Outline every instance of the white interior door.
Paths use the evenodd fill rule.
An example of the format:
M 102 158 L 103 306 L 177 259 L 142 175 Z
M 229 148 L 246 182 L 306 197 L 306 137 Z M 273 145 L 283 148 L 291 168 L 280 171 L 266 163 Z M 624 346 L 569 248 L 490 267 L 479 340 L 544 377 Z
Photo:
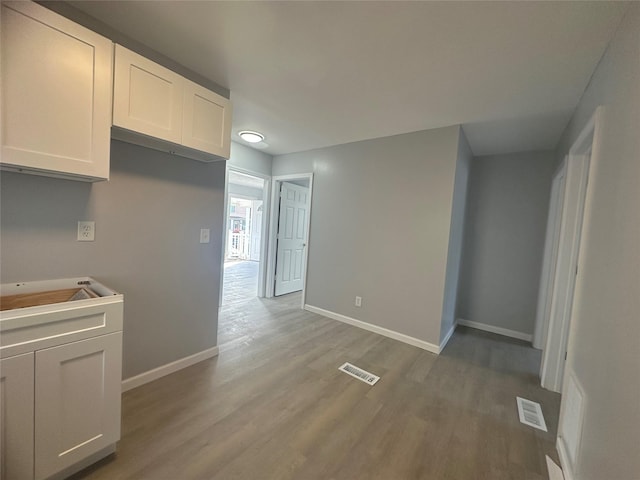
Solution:
M 557 252 L 557 257 L 555 263 L 547 336 L 543 356 L 541 375 L 541 383 L 543 387 L 556 392 L 561 392 L 562 388 L 572 307 L 577 269 L 577 262 L 579 250 L 590 158 L 590 151 L 585 154 L 577 155 L 570 155 L 567 159 L 566 175 Z
M 534 348 L 544 350 L 547 337 L 551 303 L 554 284 L 561 221 L 562 217 L 566 171 L 566 159 L 553 177 L 545 241 L 543 264 L 540 283 L 536 319 L 533 343 Z M 542 373 L 544 361 L 541 365 L 540 374 Z
M 306 246 L 307 233 L 306 231 L 307 225 L 309 188 L 282 181 L 280 192 L 276 259 L 275 296 L 302 290 L 304 278 L 304 250 Z

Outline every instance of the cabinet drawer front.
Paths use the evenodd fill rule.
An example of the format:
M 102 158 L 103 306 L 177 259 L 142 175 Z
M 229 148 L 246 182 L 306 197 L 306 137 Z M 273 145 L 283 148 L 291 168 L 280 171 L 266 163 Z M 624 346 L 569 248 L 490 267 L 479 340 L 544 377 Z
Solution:
M 3 112 L 2 167 L 19 167 L 42 172 L 47 171 L 92 178 L 108 178 L 109 164 L 112 88 L 112 61 L 113 49 L 111 41 L 32 2 L 10 2 L 2 4 L 2 86 Z
M 0 480 L 27 480 L 33 478 L 34 409 L 34 353 L 29 353 L 0 360 Z
M 122 333 L 118 332 L 39 351 L 35 355 L 35 479 L 44 479 L 80 461 L 86 457 L 116 442 L 120 436 L 121 364 L 122 348 Z
M 182 142 L 185 146 L 210 153 L 228 159 L 230 154 L 231 114 L 232 108 L 229 100 L 190 81 L 185 79 L 183 125 L 183 131 Z
M 122 330 L 123 326 L 123 302 L 118 302 L 89 306 L 79 306 L 63 304 L 54 307 L 51 311 L 32 314 L 25 314 L 17 313 L 12 317 L 0 319 L 0 355 L 5 357 L 36 350 Z
M 175 143 L 180 144 L 182 135 L 183 78 L 171 71 L 117 44 L 115 50 L 115 71 L 113 125 Z

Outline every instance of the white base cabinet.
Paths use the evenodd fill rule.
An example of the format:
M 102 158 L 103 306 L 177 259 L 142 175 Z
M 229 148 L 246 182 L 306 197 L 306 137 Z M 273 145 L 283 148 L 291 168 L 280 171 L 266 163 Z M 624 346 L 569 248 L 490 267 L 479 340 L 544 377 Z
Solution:
M 120 417 L 122 333 L 118 332 L 35 352 L 35 480 L 47 479 L 53 472 L 59 472 L 81 461 L 88 456 L 113 444 L 120 438 Z
M 111 41 L 33 2 L 2 2 L 1 7 L 1 119 L 2 124 L 0 166 L 4 170 L 89 181 L 104 180 L 109 178 L 110 138 L 112 99 L 113 45 Z
M 34 353 L 29 353 L 0 359 L 0 479 L 28 479 L 33 478 L 34 454 L 34 407 L 33 403 L 34 393 Z
M 39 480 L 64 478 L 114 451 L 120 436 L 123 296 L 86 277 L 73 279 L 1 285 L 3 300 L 8 302 L 17 295 L 56 291 L 60 289 L 90 289 L 98 297 L 0 311 L 0 424 L 1 480 Z

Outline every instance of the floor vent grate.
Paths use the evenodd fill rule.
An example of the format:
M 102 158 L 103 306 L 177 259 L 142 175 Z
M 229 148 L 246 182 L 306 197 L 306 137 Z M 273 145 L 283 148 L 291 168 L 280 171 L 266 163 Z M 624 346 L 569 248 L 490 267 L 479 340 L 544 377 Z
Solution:
M 347 362 L 338 368 L 339 370 L 352 376 L 370 385 L 373 385 L 381 378 L 377 376 L 363 370 Z
M 520 397 L 516 397 L 520 422 L 526 425 L 528 425 L 546 432 L 547 429 L 540 404 Z

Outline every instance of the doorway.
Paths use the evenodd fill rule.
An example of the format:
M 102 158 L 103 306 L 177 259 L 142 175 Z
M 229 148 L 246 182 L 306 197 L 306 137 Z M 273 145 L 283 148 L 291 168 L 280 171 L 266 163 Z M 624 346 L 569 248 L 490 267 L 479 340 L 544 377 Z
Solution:
M 221 305 L 226 305 L 243 301 L 259 296 L 264 296 L 264 265 L 265 249 L 263 233 L 266 221 L 265 209 L 268 196 L 268 179 L 229 167 L 227 179 L 226 201 L 225 238 L 224 248 Z
M 542 387 L 557 392 L 562 392 L 570 336 L 571 316 L 576 278 L 578 273 L 580 244 L 585 203 L 587 192 L 589 170 L 599 110 L 594 115 L 573 145 L 554 178 L 546 240 L 534 340 L 543 350 L 540 374 Z
M 308 252 L 308 244 L 311 209 L 312 183 L 313 174 L 302 174 L 273 177 L 271 208 L 274 213 L 270 223 L 270 244 L 268 278 L 272 279 L 267 286 L 267 296 L 278 296 L 295 292 L 302 291 L 302 300 L 303 306 L 305 301 L 305 289 Z

